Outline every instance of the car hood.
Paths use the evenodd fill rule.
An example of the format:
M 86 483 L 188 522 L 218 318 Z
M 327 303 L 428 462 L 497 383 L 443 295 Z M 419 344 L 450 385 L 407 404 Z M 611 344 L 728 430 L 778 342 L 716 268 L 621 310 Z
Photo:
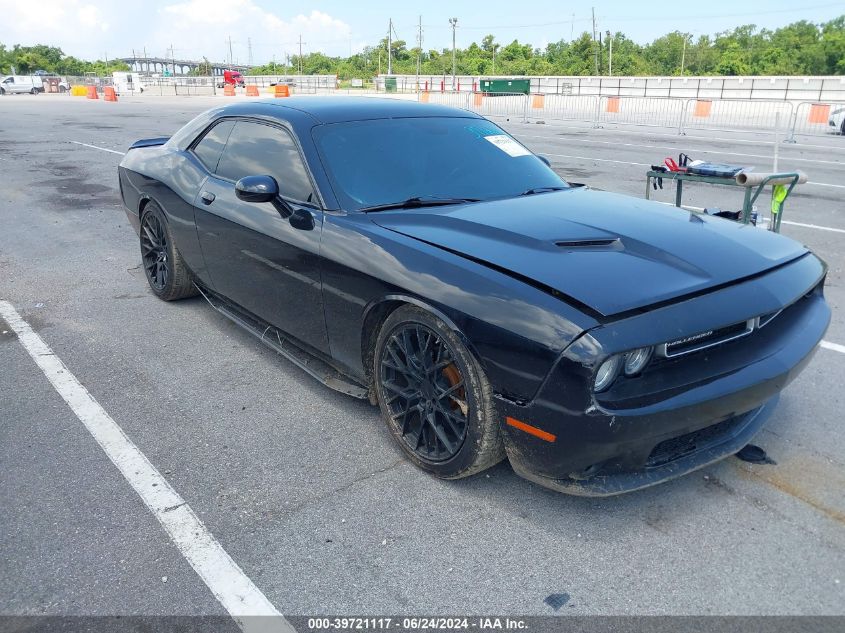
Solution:
M 747 278 L 802 256 L 808 250 L 789 238 L 748 225 L 622 195 L 577 188 L 562 191 L 466 205 L 372 213 L 371 220 L 382 227 L 466 257 L 556 294 L 560 293 L 602 315 L 610 316 L 660 303 Z

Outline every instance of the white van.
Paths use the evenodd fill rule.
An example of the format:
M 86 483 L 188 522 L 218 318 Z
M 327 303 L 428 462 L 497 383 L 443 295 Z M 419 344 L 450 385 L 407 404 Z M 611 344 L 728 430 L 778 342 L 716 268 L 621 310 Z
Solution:
M 41 77 L 37 76 L 31 76 L 12 75 L 3 77 L 0 83 L 0 95 L 22 93 L 37 94 L 43 90 L 43 83 Z
M 122 95 L 138 93 L 142 93 L 144 89 L 140 79 L 139 73 L 115 71 L 112 76 L 113 86 L 118 95 Z

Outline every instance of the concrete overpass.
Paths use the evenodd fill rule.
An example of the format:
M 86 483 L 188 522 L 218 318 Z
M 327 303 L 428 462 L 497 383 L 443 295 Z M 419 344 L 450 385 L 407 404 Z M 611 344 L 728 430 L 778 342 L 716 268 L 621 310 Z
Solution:
M 118 58 L 119 60 L 129 65 L 132 71 L 143 73 L 163 73 L 166 68 L 174 75 L 186 75 L 200 66 L 204 61 L 186 60 L 177 60 L 169 58 L 151 57 L 135 57 Z M 253 67 L 248 65 L 230 64 L 214 62 L 210 62 L 214 76 L 221 76 L 224 70 L 237 70 L 244 73 Z

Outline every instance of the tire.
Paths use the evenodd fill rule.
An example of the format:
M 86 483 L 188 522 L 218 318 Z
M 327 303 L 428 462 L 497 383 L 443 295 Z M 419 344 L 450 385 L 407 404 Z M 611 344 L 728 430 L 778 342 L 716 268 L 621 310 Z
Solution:
M 407 305 L 399 308 L 386 319 L 379 333 L 373 357 L 373 377 L 379 406 L 387 427 L 404 452 L 414 464 L 442 479 L 458 479 L 478 473 L 500 462 L 505 455 L 501 432 L 493 404 L 491 387 L 481 367 L 454 331 L 440 319 L 419 307 Z
M 0 96 L 5 96 L 6 92 L 4 88 L 0 88 Z
M 840 127 L 840 134 L 844 136 L 845 136 L 845 118 L 843 118 L 843 121 Z
M 36 88 L 32 88 L 30 91 L 31 96 L 32 95 L 34 95 L 38 94 L 38 90 Z
M 140 221 L 140 243 L 143 269 L 150 287 L 154 294 L 162 300 L 169 301 L 195 296 L 199 293 L 193 284 L 191 274 L 178 251 L 164 213 L 156 203 L 151 200 L 144 209 Z

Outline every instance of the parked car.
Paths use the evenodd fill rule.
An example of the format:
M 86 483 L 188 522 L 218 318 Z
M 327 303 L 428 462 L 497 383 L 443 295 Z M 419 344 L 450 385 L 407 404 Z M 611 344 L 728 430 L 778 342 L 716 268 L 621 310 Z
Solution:
M 832 110 L 829 120 L 829 125 L 833 127 L 838 130 L 839 134 L 845 135 L 845 108 L 839 108 Z
M 40 76 L 20 75 L 10 75 L 4 77 L 0 83 L 0 95 L 11 94 L 22 94 L 27 93 L 35 95 L 43 91 L 43 85 Z
M 129 220 L 138 234 L 143 267 L 153 294 L 166 301 L 201 293 L 215 309 L 331 387 L 378 404 L 389 432 L 413 464 L 449 480 L 477 473 L 507 457 L 518 474 L 554 489 L 578 495 L 610 495 L 649 486 L 705 466 L 740 450 L 766 422 L 781 392 L 808 364 L 831 319 L 823 293 L 827 266 L 800 243 L 770 231 L 630 197 L 568 185 L 540 158 L 490 121 L 465 110 L 414 102 L 356 98 L 302 98 L 290 103 L 252 102 L 210 109 L 170 137 L 139 140 L 128 150 L 119 167 L 120 190 Z

